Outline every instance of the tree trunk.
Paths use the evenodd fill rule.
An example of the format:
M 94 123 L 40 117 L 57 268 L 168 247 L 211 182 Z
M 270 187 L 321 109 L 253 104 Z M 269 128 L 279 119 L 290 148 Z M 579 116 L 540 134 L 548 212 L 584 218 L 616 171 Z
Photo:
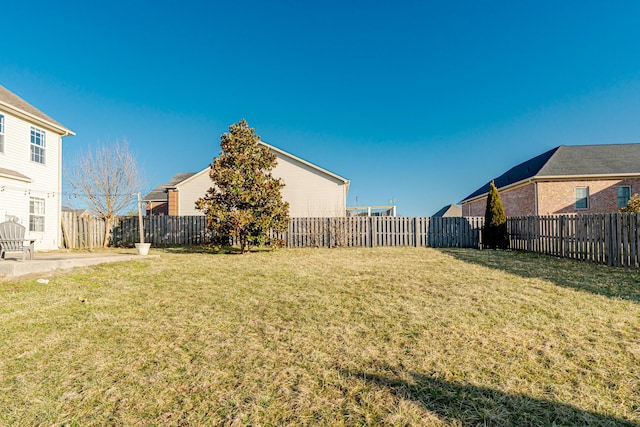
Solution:
M 104 237 L 103 248 L 107 248 L 108 246 L 111 233 L 111 224 L 112 220 L 110 217 L 106 217 L 108 218 L 105 218 L 105 233 Z
M 248 247 L 248 237 L 246 234 L 242 233 L 240 233 L 238 237 L 239 237 L 239 240 L 241 248 L 241 254 L 244 254 L 245 252 Z

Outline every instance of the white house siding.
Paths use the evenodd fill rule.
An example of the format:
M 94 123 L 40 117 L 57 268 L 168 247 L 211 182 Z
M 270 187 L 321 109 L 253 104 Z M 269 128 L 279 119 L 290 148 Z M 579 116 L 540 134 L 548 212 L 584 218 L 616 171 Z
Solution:
M 290 203 L 290 217 L 342 217 L 346 215 L 346 200 L 347 184 L 342 180 L 332 177 L 311 166 L 277 152 L 277 164 L 272 173 L 277 178 L 281 178 L 286 185 L 282 191 L 283 199 Z M 179 205 L 178 210 L 178 215 L 203 215 L 195 207 L 195 201 L 206 194 L 207 190 L 213 185 L 209 175 L 209 168 L 207 168 L 177 185 Z
M 346 215 L 346 195 L 347 187 L 344 181 L 330 176 L 306 164 L 300 162 L 295 159 L 277 153 L 277 165 L 273 171 L 274 177 L 281 178 L 286 185 L 282 191 L 283 199 L 290 203 L 290 217 L 342 217 Z
M 179 205 L 178 209 L 179 215 L 204 215 L 201 211 L 197 210 L 195 206 L 195 202 L 206 194 L 208 190 L 212 186 L 212 182 L 209 176 L 210 167 L 207 168 L 196 174 L 184 181 L 179 186 L 178 201 Z
M 27 236 L 36 240 L 35 244 L 36 250 L 58 249 L 60 242 L 60 178 L 59 174 L 61 145 L 61 135 L 56 133 L 40 124 L 29 122 L 14 116 L 4 110 L 0 110 L 0 114 L 5 116 L 5 142 L 4 153 L 0 153 L 0 167 L 16 171 L 30 178 L 32 182 L 26 182 L 0 176 L 0 222 L 16 217 L 18 222 L 27 228 Z M 45 203 L 45 219 L 44 232 L 29 232 L 29 209 L 30 197 L 42 198 Z M 45 132 L 46 137 L 45 156 L 45 165 L 31 161 L 30 142 L 31 125 Z

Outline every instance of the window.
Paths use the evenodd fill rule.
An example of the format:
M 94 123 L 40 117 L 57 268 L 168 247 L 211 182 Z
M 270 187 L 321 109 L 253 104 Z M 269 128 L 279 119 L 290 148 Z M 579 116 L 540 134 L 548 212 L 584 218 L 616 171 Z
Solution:
M 575 192 L 576 196 L 575 209 L 589 209 L 589 187 L 576 187 Z
M 45 208 L 45 199 L 30 197 L 30 205 L 29 209 L 30 213 L 29 220 L 29 231 L 44 232 Z
M 3 153 L 4 151 L 4 116 L 0 114 L 0 153 Z
M 45 152 L 46 140 L 44 131 L 34 127 L 31 127 L 31 161 L 44 164 L 45 162 Z
M 622 207 L 627 206 L 627 204 L 630 198 L 631 194 L 631 187 L 629 186 L 618 186 L 617 189 L 617 197 L 618 207 Z

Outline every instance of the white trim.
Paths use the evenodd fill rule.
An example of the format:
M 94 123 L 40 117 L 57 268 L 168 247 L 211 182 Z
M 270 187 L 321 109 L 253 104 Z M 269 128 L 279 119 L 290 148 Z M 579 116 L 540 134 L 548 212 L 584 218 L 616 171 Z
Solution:
M 259 145 L 260 144 L 266 147 L 275 152 L 301 163 L 314 169 L 339 181 L 342 181 L 346 186 L 348 192 L 348 188 L 350 181 L 345 178 L 328 171 L 318 166 L 311 163 L 280 149 L 266 143 L 262 141 L 259 141 Z M 209 171 L 211 167 L 210 165 L 204 169 L 192 175 L 184 180 L 174 184 L 175 185 L 164 187 L 167 189 L 174 189 L 194 179 L 195 179 L 203 173 Z M 345 199 L 346 201 L 346 194 Z
M 534 183 L 534 178 L 528 178 L 506 186 L 498 188 L 498 192 L 508 191 L 512 190 L 521 186 L 528 185 L 526 184 Z M 472 198 L 462 200 L 459 204 L 470 203 L 479 200 L 487 196 L 489 192 L 485 192 Z
M 287 152 L 283 150 L 273 146 L 263 141 L 259 141 L 259 144 L 261 144 L 273 151 L 274 151 L 301 163 L 314 169 L 335 179 L 343 182 L 344 184 L 349 185 L 350 181 L 347 179 L 331 172 L 316 165 L 298 157 Z
M 589 186 L 575 186 L 574 189 L 575 198 L 574 205 L 574 209 L 582 211 L 590 209 L 590 190 Z M 577 193 L 578 189 L 586 189 L 586 207 L 579 207 L 577 206 L 578 202 L 578 195 Z
M 5 143 L 4 145 L 5 139 L 5 115 L 1 114 L 0 115 L 0 153 L 5 153 Z
M 531 178 L 540 181 L 544 181 L 548 180 L 559 181 L 584 180 L 587 180 L 591 179 L 595 180 L 602 179 L 623 178 L 636 177 L 640 178 L 640 171 L 635 173 L 627 173 L 605 174 L 576 175 L 537 175 Z
M 47 146 L 46 141 L 46 131 L 32 125 L 30 128 L 30 158 L 31 162 L 46 165 L 46 150 Z M 42 161 L 34 160 L 34 149 L 41 152 L 37 153 L 36 157 L 40 157 Z M 41 143 L 34 142 L 34 139 L 37 140 L 39 139 Z
M 192 180 L 201 175 L 201 174 L 210 170 L 210 166 L 208 166 L 208 167 L 201 171 L 196 173 L 185 179 L 170 186 L 163 187 L 167 190 L 170 189 L 176 189 L 180 186 Z M 168 196 L 167 199 L 168 201 Z
M 23 182 L 30 183 L 32 182 L 32 179 L 25 176 L 26 177 L 21 177 L 14 175 L 2 173 L 0 171 L 0 178 L 5 178 L 9 179 Z
M 538 175 L 498 188 L 499 191 L 506 191 L 529 183 L 542 182 L 577 181 L 600 180 L 609 179 L 640 178 L 640 172 L 636 173 L 610 174 L 578 175 Z M 489 192 L 485 192 L 472 198 L 464 199 L 460 202 L 461 204 L 468 203 L 481 199 L 487 196 Z
M 46 204 L 46 200 L 45 198 L 30 196 L 29 201 L 29 224 L 28 228 L 30 232 L 41 233 L 45 233 Z M 42 228 L 41 230 L 34 228 L 32 231 L 32 223 L 36 224 L 35 221 L 31 221 L 36 218 L 39 218 L 38 224 L 41 224 Z M 41 207 L 41 212 L 35 212 L 37 207 Z M 37 206 L 35 203 L 37 200 Z
M 616 188 L 617 188 L 617 192 L 616 197 L 617 195 L 617 199 L 616 201 L 619 208 L 627 206 L 628 202 L 628 201 L 632 195 L 632 186 L 630 185 L 617 185 Z M 627 199 L 627 203 L 621 206 L 619 203 L 619 195 L 618 193 L 620 188 L 623 188 L 621 187 L 625 187 L 629 189 L 629 196 Z
M 55 124 L 47 120 L 41 118 L 31 113 L 25 111 L 3 101 L 0 101 L 0 106 L 2 106 L 17 113 L 22 116 L 29 118 L 36 121 L 44 126 L 54 130 L 61 134 L 61 136 L 75 136 L 76 134 L 72 131 L 60 125 Z

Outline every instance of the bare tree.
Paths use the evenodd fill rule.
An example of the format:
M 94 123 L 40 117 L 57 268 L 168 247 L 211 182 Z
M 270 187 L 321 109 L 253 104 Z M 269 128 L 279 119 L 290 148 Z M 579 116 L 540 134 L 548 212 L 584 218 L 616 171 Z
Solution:
M 104 220 L 106 228 L 103 248 L 108 246 L 113 220 L 126 208 L 131 206 L 135 196 L 142 187 L 143 183 L 142 176 L 135 157 L 129 150 L 128 142 L 117 140 L 111 143 L 105 144 L 98 143 L 93 149 L 89 148 L 86 153 L 81 153 L 65 165 L 65 180 L 71 191 L 96 215 Z

